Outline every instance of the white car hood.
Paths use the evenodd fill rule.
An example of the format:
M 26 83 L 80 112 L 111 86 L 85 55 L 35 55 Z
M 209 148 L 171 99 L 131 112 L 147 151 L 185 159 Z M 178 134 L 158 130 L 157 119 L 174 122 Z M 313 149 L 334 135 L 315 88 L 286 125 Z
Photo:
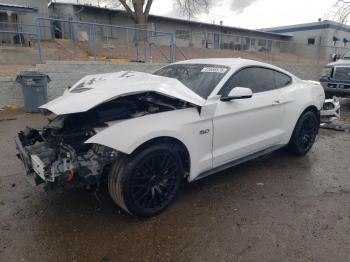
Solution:
M 170 97 L 176 98 L 199 106 L 204 106 L 205 100 L 176 79 L 154 75 L 146 73 L 130 71 L 120 71 L 122 72 L 86 76 L 80 80 L 73 86 L 65 91 L 63 95 L 39 107 L 39 108 L 48 110 L 57 115 L 85 112 L 103 103 L 119 97 L 138 93 L 149 92 L 155 92 Z

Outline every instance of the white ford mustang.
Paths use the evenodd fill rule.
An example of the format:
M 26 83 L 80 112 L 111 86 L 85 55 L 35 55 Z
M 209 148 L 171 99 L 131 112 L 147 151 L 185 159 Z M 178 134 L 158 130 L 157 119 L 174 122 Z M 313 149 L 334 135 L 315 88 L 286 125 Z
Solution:
M 24 163 L 27 175 L 33 177 L 37 184 L 44 182 L 47 187 L 86 186 L 98 185 L 107 179 L 110 195 L 120 207 L 137 216 L 152 216 L 164 210 L 174 198 L 183 179 L 191 182 L 229 167 L 257 157 L 282 147 L 286 147 L 295 154 L 304 155 L 309 151 L 313 144 L 318 131 L 320 113 L 325 97 L 323 89 L 319 83 L 311 81 L 304 81 L 281 69 L 271 65 L 250 60 L 238 59 L 199 59 L 185 61 L 165 66 L 153 74 L 130 71 L 86 76 L 64 92 L 62 96 L 42 106 L 42 112 L 56 115 L 49 124 L 39 130 L 28 128 L 17 135 L 16 142 L 20 157 Z

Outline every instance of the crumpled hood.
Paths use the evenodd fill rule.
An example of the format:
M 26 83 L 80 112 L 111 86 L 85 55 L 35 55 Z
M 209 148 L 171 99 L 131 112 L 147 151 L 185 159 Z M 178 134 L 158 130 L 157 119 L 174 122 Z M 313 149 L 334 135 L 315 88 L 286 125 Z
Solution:
M 148 73 L 129 71 L 122 71 L 120 72 L 85 76 L 69 89 L 66 90 L 63 95 L 39 107 L 39 108 L 48 110 L 57 115 L 85 112 L 103 103 L 117 98 L 123 96 L 146 92 L 155 92 L 170 97 L 179 99 L 199 106 L 204 106 L 205 100 L 176 79 L 153 75 Z

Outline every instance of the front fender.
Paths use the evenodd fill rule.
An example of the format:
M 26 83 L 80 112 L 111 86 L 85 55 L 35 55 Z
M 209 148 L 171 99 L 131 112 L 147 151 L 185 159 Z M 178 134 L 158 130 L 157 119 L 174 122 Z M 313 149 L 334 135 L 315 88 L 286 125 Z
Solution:
M 176 110 L 153 114 L 131 119 L 123 120 L 112 124 L 108 127 L 86 141 L 85 143 L 92 143 L 104 145 L 126 154 L 130 154 L 137 148 L 144 143 L 152 139 L 159 137 L 172 137 L 182 142 L 186 147 L 190 155 L 191 163 L 191 176 L 196 175 L 204 169 L 209 169 L 212 164 L 212 155 L 211 151 L 212 141 L 212 119 L 202 119 L 199 114 L 197 108 L 188 108 L 186 109 Z M 200 130 L 206 130 L 210 130 L 210 134 L 200 135 Z

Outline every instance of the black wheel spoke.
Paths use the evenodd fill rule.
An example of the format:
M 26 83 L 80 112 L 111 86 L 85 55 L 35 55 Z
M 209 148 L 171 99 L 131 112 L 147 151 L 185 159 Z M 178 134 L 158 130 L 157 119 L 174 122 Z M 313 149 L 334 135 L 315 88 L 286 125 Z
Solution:
M 146 192 L 140 196 L 136 199 L 134 200 L 139 201 L 145 198 L 150 191 L 150 188 L 147 188 Z
M 305 150 L 305 151 L 310 149 L 313 143 L 316 136 L 317 127 L 317 123 L 313 120 L 315 119 L 307 118 L 304 121 L 304 122 L 301 127 L 299 137 L 298 136 L 299 143 L 302 149 Z
M 177 167 L 176 169 L 170 171 L 165 174 L 163 174 L 160 176 L 164 179 L 172 177 L 177 171 Z
M 141 186 L 143 187 L 139 187 L 136 191 L 135 189 L 134 192 L 135 196 L 137 196 L 141 193 L 148 189 L 148 187 L 146 186 Z M 136 188 L 138 187 L 134 187 L 134 189 Z
M 132 180 L 132 196 L 137 206 L 144 208 L 153 210 L 167 205 L 176 191 L 179 184 L 178 165 L 176 159 L 172 154 L 165 152 L 159 152 L 159 153 L 151 155 L 143 159 L 135 173 L 135 175 Z

